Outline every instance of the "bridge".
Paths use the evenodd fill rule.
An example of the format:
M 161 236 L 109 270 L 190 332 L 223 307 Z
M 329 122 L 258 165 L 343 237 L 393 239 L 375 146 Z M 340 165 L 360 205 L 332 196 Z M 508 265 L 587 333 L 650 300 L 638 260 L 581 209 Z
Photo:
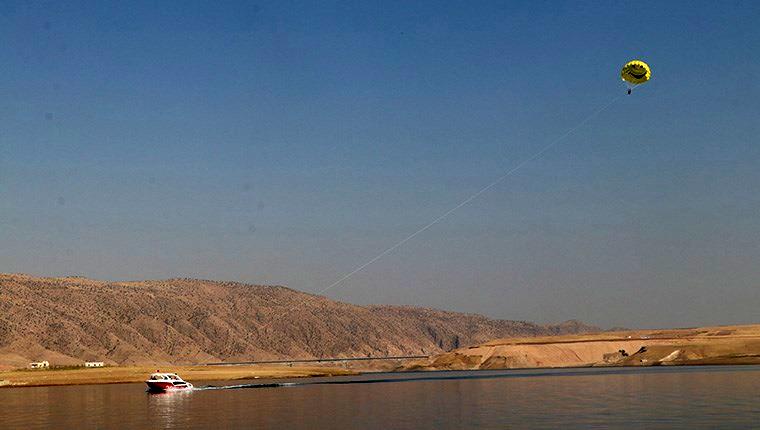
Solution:
M 273 364 L 315 363 L 343 362 L 356 361 L 372 361 L 395 360 L 424 359 L 429 358 L 430 357 L 426 355 L 411 355 L 407 356 L 396 356 L 374 357 L 356 357 L 334 358 L 303 359 L 299 360 L 264 360 L 256 361 L 234 362 L 221 362 L 203 363 L 207 366 L 225 366 L 248 365 Z

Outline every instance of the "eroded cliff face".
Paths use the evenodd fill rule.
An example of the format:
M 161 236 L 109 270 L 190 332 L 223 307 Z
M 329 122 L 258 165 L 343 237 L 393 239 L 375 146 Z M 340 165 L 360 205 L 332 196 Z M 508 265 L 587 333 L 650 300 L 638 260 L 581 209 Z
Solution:
M 597 366 L 637 366 L 703 364 L 760 364 L 760 324 L 737 326 L 709 327 L 693 329 L 663 330 L 642 330 L 598 333 L 594 334 L 557 336 L 550 338 L 510 338 L 494 340 L 483 344 L 459 349 L 405 365 L 405 370 L 459 370 Z

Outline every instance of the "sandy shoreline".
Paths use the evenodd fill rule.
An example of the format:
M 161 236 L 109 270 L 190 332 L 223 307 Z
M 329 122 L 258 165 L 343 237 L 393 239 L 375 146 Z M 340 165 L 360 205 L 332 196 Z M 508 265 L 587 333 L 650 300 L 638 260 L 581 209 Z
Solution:
M 0 372 L 0 388 L 24 388 L 60 386 L 114 384 L 137 383 L 143 382 L 150 373 L 156 370 L 152 367 L 138 366 L 119 366 L 97 369 L 29 370 L 25 369 Z M 357 371 L 338 368 L 321 368 L 307 367 L 279 368 L 255 366 L 231 366 L 223 368 L 204 366 L 178 366 L 174 367 L 165 367 L 162 371 L 176 372 L 185 379 L 196 384 L 208 381 L 229 381 L 259 379 L 278 379 L 359 375 L 365 373 L 386 372 L 386 370 L 375 370 Z M 688 363 L 673 363 L 672 366 L 739 365 L 760 365 L 760 356 L 720 359 L 710 359 L 698 360 Z M 586 364 L 578 365 L 539 367 L 516 367 L 503 370 L 548 369 L 579 369 L 599 367 L 642 367 L 638 365 L 622 364 L 601 366 L 597 365 Z M 416 369 L 414 370 L 433 373 L 452 369 L 428 369 Z M 404 374 L 412 370 L 400 370 L 388 373 Z M 490 369 L 466 369 L 474 371 Z
M 0 388 L 53 386 L 128 383 L 137 383 L 145 381 L 149 375 L 158 369 L 154 366 L 112 366 L 114 367 L 40 370 L 23 369 L 0 372 Z M 309 366 L 294 367 L 280 366 L 256 366 L 159 366 L 160 371 L 174 372 L 191 382 L 202 381 L 277 378 L 294 378 L 343 375 L 354 375 L 360 372 L 341 368 Z

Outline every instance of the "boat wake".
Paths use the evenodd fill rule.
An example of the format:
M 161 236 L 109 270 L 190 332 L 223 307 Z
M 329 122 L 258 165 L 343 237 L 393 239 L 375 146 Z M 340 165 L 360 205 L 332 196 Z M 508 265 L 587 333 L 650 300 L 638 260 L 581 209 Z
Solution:
M 364 379 L 337 379 L 295 382 L 273 382 L 216 386 L 211 385 L 194 387 L 194 391 L 203 390 L 255 389 L 258 388 L 273 388 L 307 386 L 314 385 L 333 385 L 366 384 L 422 381 L 477 379 L 490 379 L 497 378 L 535 376 L 560 376 L 555 372 L 533 372 L 520 374 L 512 373 L 485 374 L 481 372 L 454 375 L 448 374 L 441 375 L 431 371 L 430 374 L 400 377 L 396 375 L 392 377 L 379 377 Z M 584 374 L 588 372 L 562 372 L 566 375 L 571 375 Z
M 260 388 L 290 387 L 291 386 L 306 385 L 317 384 L 308 382 L 300 383 L 286 382 L 278 383 L 266 383 L 246 384 L 232 385 L 216 386 L 212 385 L 202 386 L 198 386 L 194 387 L 194 391 L 209 390 L 220 390 L 237 389 Z

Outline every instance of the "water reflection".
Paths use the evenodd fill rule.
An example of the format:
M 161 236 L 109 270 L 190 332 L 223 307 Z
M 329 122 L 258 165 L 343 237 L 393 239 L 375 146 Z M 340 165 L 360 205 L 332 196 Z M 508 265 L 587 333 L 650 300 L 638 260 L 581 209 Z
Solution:
M 193 392 L 189 390 L 157 393 L 146 392 L 146 401 L 147 405 L 146 412 L 148 417 L 152 417 L 155 421 L 156 426 L 162 428 L 176 428 L 180 423 L 185 421 L 182 417 L 186 416 L 186 412 L 189 408 L 192 398 Z

